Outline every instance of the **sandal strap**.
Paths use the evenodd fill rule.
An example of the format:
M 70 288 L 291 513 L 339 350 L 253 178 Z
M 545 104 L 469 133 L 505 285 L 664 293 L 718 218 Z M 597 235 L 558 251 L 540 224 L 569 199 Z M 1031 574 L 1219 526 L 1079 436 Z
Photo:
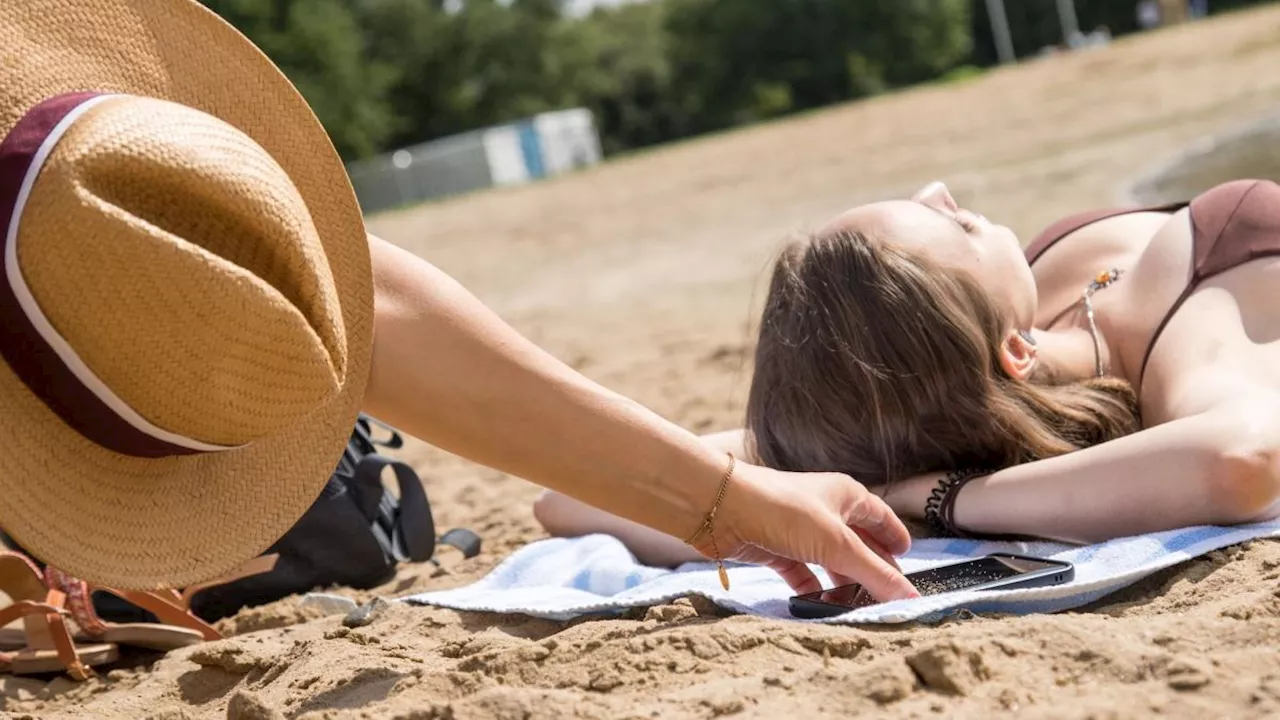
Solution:
M 105 634 L 107 627 L 97 614 L 92 603 L 91 591 L 85 582 L 49 565 L 45 572 L 45 582 L 48 587 L 63 592 L 66 596 L 66 605 L 78 627 L 88 636 L 98 638 Z
M 29 600 L 15 601 L 0 610 L 0 627 L 4 627 L 17 620 L 33 614 L 59 615 L 65 613 L 65 609 L 48 603 Z
M 189 609 L 194 595 L 204 590 L 237 581 L 241 579 L 271 572 L 275 567 L 279 559 L 279 555 L 274 553 L 267 555 L 261 555 L 250 560 L 234 570 L 217 578 L 185 588 L 178 597 L 182 607 Z
M 67 597 L 60 589 L 47 587 L 43 601 L 28 599 L 15 600 L 0 610 L 0 626 L 4 626 L 20 618 L 38 623 L 42 623 L 60 662 L 73 679 L 83 681 L 94 675 L 94 671 L 81 661 L 70 632 L 63 617 L 69 612 L 65 606 Z M 31 571 L 35 579 L 44 580 L 35 565 L 25 555 L 5 551 L 4 556 L 21 560 Z M 5 654 L 4 660 L 11 663 L 16 654 Z M 32 640 L 28 634 L 28 645 Z
M 70 676 L 77 681 L 84 681 L 95 675 L 94 671 L 82 662 L 76 648 L 70 632 L 61 614 L 44 616 L 59 659 Z
M 221 635 L 211 626 L 180 605 L 180 601 L 173 591 L 131 591 L 102 586 L 90 586 L 83 581 L 58 573 L 50 573 L 50 580 L 67 588 L 71 614 L 83 632 L 91 637 L 100 638 L 107 632 L 109 626 L 101 620 L 94 609 L 90 593 L 96 590 L 109 593 L 153 614 L 163 624 L 195 630 L 201 634 L 204 639 L 209 641 L 221 639 Z
M 102 586 L 94 586 L 91 590 L 106 592 L 153 614 L 161 624 L 185 628 L 199 632 L 206 641 L 220 640 L 222 635 L 210 625 L 179 605 L 178 601 L 167 591 L 131 591 Z M 108 625 L 101 620 L 93 609 L 92 602 L 88 602 L 72 613 L 81 629 L 89 636 L 99 638 L 108 630 Z M 86 616 L 87 622 L 81 622 L 81 616 Z M 76 582 L 83 585 L 81 581 Z
M 110 588 L 98 588 L 115 595 L 155 615 L 162 623 L 194 630 L 200 633 L 206 641 L 222 640 L 222 636 L 216 629 L 181 605 L 164 591 L 122 591 Z
M 104 586 L 93 586 L 52 567 L 46 569 L 45 580 L 48 587 L 65 593 L 69 609 L 78 626 L 91 637 L 101 637 L 109 628 L 96 613 L 92 600 L 92 592 L 98 590 L 110 593 L 155 615 L 161 623 L 198 631 L 207 642 L 223 638 L 219 631 L 190 611 L 190 598 L 199 591 L 247 577 L 271 571 L 279 559 L 277 554 L 256 557 L 230 573 L 200 584 L 191 586 L 182 592 L 171 589 L 148 591 L 123 590 Z
M 50 603 L 39 606 L 55 613 L 49 620 L 55 645 L 63 660 L 63 644 L 67 644 L 75 671 L 68 664 L 69 672 L 88 671 L 78 660 L 61 615 L 69 612 L 82 632 L 91 637 L 100 638 L 108 631 L 108 625 L 96 613 L 91 594 L 96 590 L 107 592 L 151 613 L 163 624 L 195 630 L 207 641 L 222 640 L 222 636 L 213 626 L 191 612 L 191 598 L 202 590 L 273 570 L 279 558 L 278 553 L 256 557 L 233 571 L 217 578 L 187 588 L 181 592 L 171 589 L 148 591 L 122 590 L 104 586 L 93 586 L 51 566 L 47 567 L 41 579 L 49 591 Z M 13 619 L 36 611 L 30 602 L 17 609 Z M 24 556 L 20 556 L 38 577 L 40 571 Z M 55 619 L 58 627 L 53 629 Z

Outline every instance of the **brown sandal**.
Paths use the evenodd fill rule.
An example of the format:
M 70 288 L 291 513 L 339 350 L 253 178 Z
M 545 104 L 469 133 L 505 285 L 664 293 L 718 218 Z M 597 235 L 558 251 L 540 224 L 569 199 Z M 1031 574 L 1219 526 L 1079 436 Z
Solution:
M 112 662 L 118 658 L 118 646 L 108 643 L 76 645 L 63 618 L 68 612 L 64 607 L 65 594 L 46 586 L 37 567 L 23 554 L 0 550 L 0 590 L 10 598 L 10 604 L 0 609 L 0 629 L 20 619 L 24 622 L 16 652 L 0 652 L 0 671 L 19 675 L 53 673 L 63 671 L 76 680 L 85 680 L 94 675 L 92 667 Z
M 72 638 L 79 641 L 106 643 L 165 652 L 205 641 L 221 639 L 221 634 L 191 611 L 190 599 L 200 590 L 272 570 L 278 558 L 277 554 L 256 558 L 232 573 L 189 588 L 182 592 L 174 590 L 144 591 L 126 591 L 90 584 L 51 567 L 45 569 L 44 584 L 61 599 L 64 613 L 70 615 L 77 629 Z M 94 609 L 92 593 L 96 591 L 108 592 L 156 616 L 159 622 L 116 623 L 103 620 Z M 26 641 L 22 629 L 0 628 L 0 648 L 22 648 Z
M 222 639 L 218 631 L 191 611 L 191 598 L 201 590 L 272 570 L 278 558 L 275 554 L 255 558 L 231 573 L 184 590 L 130 591 L 89 584 L 54 568 L 47 568 L 46 577 L 49 586 L 65 593 L 67 607 L 80 630 L 76 637 L 155 650 L 166 651 L 202 642 Z M 94 591 L 108 592 L 156 616 L 158 623 L 113 623 L 102 620 L 93 608 L 92 595 Z

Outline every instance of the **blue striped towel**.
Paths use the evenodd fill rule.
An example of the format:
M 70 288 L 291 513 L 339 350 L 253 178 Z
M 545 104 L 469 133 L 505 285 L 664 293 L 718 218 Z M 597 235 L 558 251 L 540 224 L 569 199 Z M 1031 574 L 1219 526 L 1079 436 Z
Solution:
M 787 605 L 792 590 L 770 569 L 744 565 L 730 565 L 731 591 L 722 590 L 714 564 L 690 563 L 674 570 L 642 566 L 617 539 L 599 534 L 578 538 L 541 540 L 521 548 L 478 581 L 468 586 L 404 597 L 403 601 L 463 610 L 521 614 L 555 620 L 661 604 L 690 595 L 701 595 L 732 611 L 793 620 Z M 1160 570 L 1220 548 L 1253 539 L 1280 536 L 1280 521 L 1233 527 L 1202 526 L 1111 540 L 1100 544 L 1080 546 L 1046 542 L 995 542 L 937 539 L 916 540 L 910 552 L 899 561 L 906 573 L 948 563 L 980 557 L 997 551 L 1070 561 L 1075 567 L 1075 580 L 1065 585 L 1014 590 L 962 591 L 865 607 L 837 617 L 803 622 L 868 623 L 934 622 L 961 608 L 980 613 L 1032 614 L 1057 612 L 1084 606 Z M 825 585 L 831 585 L 825 574 L 815 568 Z

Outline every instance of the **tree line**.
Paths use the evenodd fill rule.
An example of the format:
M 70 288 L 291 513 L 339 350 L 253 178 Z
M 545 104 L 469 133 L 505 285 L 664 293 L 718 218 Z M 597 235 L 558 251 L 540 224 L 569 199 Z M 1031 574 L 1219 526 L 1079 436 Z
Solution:
M 997 62 L 985 0 L 652 0 L 596 10 L 583 18 L 565 15 L 562 0 L 203 0 L 204 4 L 238 28 L 274 60 L 308 100 L 345 159 L 354 160 L 410 144 L 555 109 L 582 106 L 593 110 L 606 154 L 612 154 L 863 97 L 922 82 L 975 72 Z M 1020 58 L 1062 41 L 1055 0 L 1012 0 L 1004 4 Z M 1081 30 L 1105 26 L 1116 36 L 1138 30 L 1135 3 L 1124 0 L 1075 0 Z M 1270 0 L 1214 0 L 1211 13 Z

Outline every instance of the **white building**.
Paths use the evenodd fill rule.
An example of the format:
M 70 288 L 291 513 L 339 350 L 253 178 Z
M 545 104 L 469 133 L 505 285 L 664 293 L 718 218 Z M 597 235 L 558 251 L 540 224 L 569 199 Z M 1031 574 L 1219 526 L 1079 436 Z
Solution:
M 518 122 L 476 130 L 404 148 L 376 157 L 348 164 L 348 172 L 363 210 L 369 213 L 494 186 L 503 186 L 526 183 L 599 163 L 602 159 L 601 144 L 592 113 L 583 107 L 540 114 Z

